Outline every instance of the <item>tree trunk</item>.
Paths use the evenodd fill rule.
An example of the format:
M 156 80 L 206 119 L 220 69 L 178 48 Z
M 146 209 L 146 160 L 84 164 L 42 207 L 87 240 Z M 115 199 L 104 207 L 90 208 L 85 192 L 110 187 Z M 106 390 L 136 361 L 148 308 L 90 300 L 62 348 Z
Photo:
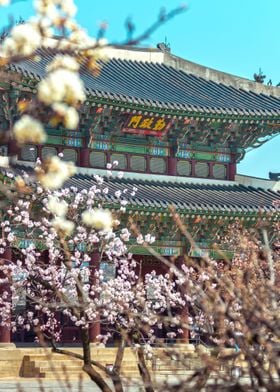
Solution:
M 125 346 L 125 341 L 123 337 L 121 337 L 121 339 L 119 343 L 118 349 L 114 365 L 113 370 L 112 380 L 114 385 L 115 389 L 116 392 L 123 392 L 123 388 L 121 379 L 120 374 L 121 367 L 123 359 Z
M 83 369 L 89 376 L 91 380 L 95 382 L 101 390 L 103 392 L 112 392 L 112 390 L 101 375 L 92 367 L 91 360 L 90 344 L 89 337 L 88 329 L 86 328 L 81 328 L 81 335 L 83 350 L 83 358 L 84 362 Z
M 154 392 L 154 389 L 150 373 L 146 365 L 143 347 L 140 347 L 138 350 L 138 367 L 142 380 L 144 384 L 145 392 Z

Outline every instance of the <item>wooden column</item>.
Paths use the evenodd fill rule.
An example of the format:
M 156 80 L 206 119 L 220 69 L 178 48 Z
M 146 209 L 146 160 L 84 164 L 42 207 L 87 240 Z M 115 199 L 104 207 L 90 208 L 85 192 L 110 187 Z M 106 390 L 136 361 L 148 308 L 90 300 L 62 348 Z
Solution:
M 100 254 L 101 253 L 97 252 L 92 254 L 90 262 L 90 268 L 91 272 L 90 277 L 90 284 L 91 286 L 95 284 L 96 280 L 95 272 L 99 270 L 100 264 Z M 100 335 L 101 330 L 99 316 L 98 316 L 96 320 L 89 327 L 89 335 L 90 343 L 97 343 L 97 336 Z
M 191 159 L 193 160 L 190 161 L 191 165 L 191 172 L 190 176 L 195 177 L 196 177 L 195 172 L 195 168 L 196 160 Z
M 0 326 L 0 347 L 5 347 L 10 345 L 11 343 L 11 331 L 9 326 Z M 1 265 L 6 264 L 12 260 L 12 252 L 11 248 L 6 248 L 5 252 L 1 255 Z M 5 291 L 10 291 L 9 288 L 9 284 L 5 283 L 4 284 L 0 284 L 0 293 L 1 297 L 2 295 Z M 0 278 L 2 279 L 6 277 L 4 273 L 0 271 Z M 11 297 L 10 300 L 12 300 Z M 1 308 L 0 311 L 1 313 Z
M 209 178 L 214 178 L 213 171 L 213 167 L 214 163 L 213 162 L 210 162 L 208 163 L 209 167 Z
M 79 165 L 82 167 L 90 167 L 90 164 L 89 159 L 90 153 L 89 148 L 81 148 L 79 152 Z
M 230 163 L 228 166 L 228 180 L 230 180 L 234 181 L 236 173 L 236 163 Z
M 166 174 L 170 175 L 174 175 L 173 176 L 177 175 L 177 159 L 173 157 L 168 157 L 168 173 Z

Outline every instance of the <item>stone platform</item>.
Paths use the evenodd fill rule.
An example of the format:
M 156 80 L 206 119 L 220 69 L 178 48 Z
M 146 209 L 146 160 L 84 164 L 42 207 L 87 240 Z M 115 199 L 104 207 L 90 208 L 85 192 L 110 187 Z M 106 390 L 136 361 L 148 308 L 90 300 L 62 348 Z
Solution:
M 17 348 L 14 346 L 0 348 L 0 379 L 30 378 L 51 379 L 63 379 L 67 378 L 71 379 L 88 378 L 86 374 L 82 371 L 82 362 L 81 360 L 64 355 L 52 353 L 51 349 L 37 348 Z M 147 364 L 151 371 L 156 374 L 181 374 L 192 369 L 192 365 L 197 365 L 198 357 L 195 351 L 194 346 L 185 344 L 179 347 L 167 348 L 155 348 L 153 357 L 147 360 Z M 116 355 L 117 348 L 111 348 L 94 346 L 91 347 L 92 359 L 98 361 L 103 365 L 109 367 L 113 366 Z M 128 377 L 139 377 L 137 362 L 136 351 L 130 348 L 126 348 L 121 370 L 122 375 Z M 184 363 L 184 366 L 178 366 L 178 362 L 172 357 L 172 351 L 188 353 L 189 363 Z M 75 353 L 82 354 L 82 348 L 62 348 Z M 170 350 L 170 355 L 166 356 L 167 351 Z

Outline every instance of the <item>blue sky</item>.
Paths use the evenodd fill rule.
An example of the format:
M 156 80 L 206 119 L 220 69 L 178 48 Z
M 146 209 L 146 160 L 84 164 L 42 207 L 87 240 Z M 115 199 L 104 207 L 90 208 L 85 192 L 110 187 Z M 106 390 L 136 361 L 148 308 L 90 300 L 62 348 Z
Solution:
M 172 53 L 187 59 L 222 71 L 227 72 L 251 79 L 254 72 L 261 69 L 274 84 L 280 83 L 280 49 L 279 45 L 280 29 L 279 17 L 280 13 L 280 0 L 189 0 L 189 10 L 163 26 L 147 41 L 142 45 L 155 47 L 157 43 L 166 40 L 170 43 Z M 105 0 L 101 1 L 89 0 L 76 0 L 79 10 L 77 19 L 93 36 L 98 28 L 98 24 L 105 19 L 109 24 L 107 38 L 114 42 L 122 42 L 126 36 L 124 22 L 127 17 L 132 17 L 136 27 L 136 34 L 141 32 L 155 20 L 162 6 L 169 10 L 181 4 L 181 0 Z M 280 172 L 280 135 L 261 147 L 248 153 L 237 169 L 239 173 L 261 177 L 267 177 L 269 171 Z M 18 2 L 12 6 L 0 9 L 0 26 L 6 25 L 8 14 L 25 18 L 32 14 L 32 0 Z

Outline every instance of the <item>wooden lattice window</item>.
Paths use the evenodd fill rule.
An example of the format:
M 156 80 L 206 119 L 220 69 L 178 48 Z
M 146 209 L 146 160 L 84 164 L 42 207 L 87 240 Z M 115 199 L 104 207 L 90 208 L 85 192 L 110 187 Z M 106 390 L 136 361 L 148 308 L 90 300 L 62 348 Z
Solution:
M 221 164 L 214 164 L 213 167 L 213 174 L 214 178 L 221 179 L 226 179 L 226 166 Z
M 63 155 L 62 159 L 65 161 L 68 161 L 77 162 L 77 151 L 74 149 L 64 149 L 63 151 Z
M 195 165 L 195 175 L 198 177 L 202 177 L 204 178 L 209 176 L 209 167 L 208 163 L 202 162 L 197 162 Z
M 127 157 L 123 154 L 112 154 L 110 158 L 110 162 L 113 163 L 115 161 L 119 162 L 118 163 L 117 169 L 126 169 L 127 167 Z
M 177 163 L 177 174 L 183 176 L 189 176 L 191 173 L 191 163 L 187 161 L 179 160 Z
M 106 154 L 103 152 L 96 151 L 92 151 L 89 158 L 90 164 L 92 167 L 105 168 L 106 164 Z
M 37 157 L 37 147 L 32 145 L 24 145 L 22 149 L 21 150 L 21 159 L 25 161 L 35 162 Z
M 146 158 L 143 156 L 131 156 L 130 161 L 130 166 L 132 170 L 144 172 L 146 169 Z
M 53 147 L 47 146 L 46 146 L 42 148 L 42 158 L 43 160 L 47 158 L 48 157 L 57 155 L 57 149 Z
M 157 173 L 162 174 L 166 172 L 166 162 L 164 158 L 150 158 L 150 171 L 153 173 Z

